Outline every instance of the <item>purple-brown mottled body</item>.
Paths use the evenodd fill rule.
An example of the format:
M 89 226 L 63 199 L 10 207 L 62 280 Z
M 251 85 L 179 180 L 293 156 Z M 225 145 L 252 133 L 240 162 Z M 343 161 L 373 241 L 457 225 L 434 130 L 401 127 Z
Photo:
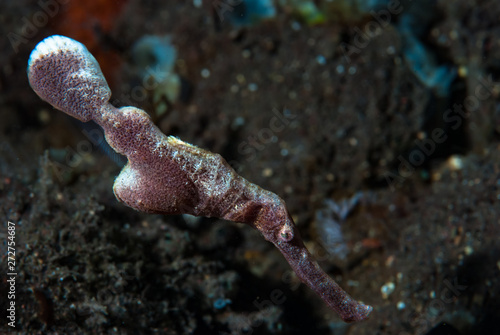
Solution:
M 148 115 L 142 111 L 131 107 L 126 107 L 121 110 L 108 105 L 101 118 L 93 119 L 104 128 L 108 142 L 117 151 L 127 156 L 129 162 L 115 181 L 114 190 L 118 199 L 130 206 L 142 211 L 164 214 L 173 214 L 188 213 L 193 215 L 222 218 L 227 220 L 249 224 L 259 230 L 266 239 L 274 244 L 282 253 L 300 279 L 310 287 L 333 309 L 347 322 L 365 320 L 372 308 L 359 303 L 353 299 L 343 290 L 322 270 L 304 245 L 288 212 L 282 199 L 273 193 L 265 190 L 241 177 L 231 168 L 221 156 L 183 142 L 173 137 L 167 137 L 152 123 Z
M 104 130 L 107 141 L 116 151 L 127 156 L 128 162 L 114 182 L 114 190 L 116 197 L 127 205 L 140 211 L 163 214 L 190 214 L 198 216 L 216 217 L 248 224 L 260 231 L 264 237 L 279 249 L 300 279 L 312 289 L 347 322 L 360 321 L 367 318 L 372 308 L 353 299 L 334 282 L 319 266 L 304 245 L 282 199 L 272 192 L 267 191 L 239 176 L 220 155 L 204 150 L 173 137 L 164 135 L 152 122 L 148 115 L 142 110 L 132 107 L 115 108 L 108 102 L 110 91 L 96 61 L 83 45 L 66 37 L 52 36 L 41 42 L 35 49 L 30 57 L 28 72 L 30 83 L 37 94 L 55 107 L 83 121 L 95 120 Z

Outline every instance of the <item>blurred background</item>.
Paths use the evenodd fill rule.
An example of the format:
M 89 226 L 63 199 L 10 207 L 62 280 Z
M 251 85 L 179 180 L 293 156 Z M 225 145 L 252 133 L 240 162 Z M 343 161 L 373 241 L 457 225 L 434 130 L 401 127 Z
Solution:
M 148 1 L 2 0 L 0 4 L 0 246 L 2 253 L 0 281 L 1 332 L 25 334 L 141 334 L 494 334 L 500 310 L 499 292 L 500 256 L 498 242 L 500 227 L 500 5 L 498 1 L 391 0 L 230 0 Z M 81 123 L 41 101 L 31 89 L 26 76 L 27 59 L 38 41 L 57 33 L 82 42 L 97 59 L 113 92 L 112 103 L 116 106 L 135 106 L 146 110 L 164 133 L 220 154 L 245 178 L 283 197 L 307 245 L 322 266 L 351 296 L 375 307 L 369 321 L 347 325 L 296 278 L 279 251 L 248 226 L 207 218 L 147 215 L 123 206 L 113 195 L 112 184 L 126 160 L 107 146 L 100 128 L 92 123 Z M 8 229 L 9 221 L 16 225 L 16 329 L 8 326 Z

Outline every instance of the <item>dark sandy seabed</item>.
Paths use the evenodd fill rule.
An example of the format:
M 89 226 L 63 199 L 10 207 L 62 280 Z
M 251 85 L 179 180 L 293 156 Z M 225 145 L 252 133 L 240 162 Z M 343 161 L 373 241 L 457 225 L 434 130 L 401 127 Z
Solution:
M 323 1 L 282 1 L 272 18 L 245 22 L 230 16 L 244 11 L 238 1 L 89 1 L 2 1 L 0 19 L 0 249 L 0 333 L 45 334 L 497 334 L 500 315 L 499 285 L 500 269 L 500 7 L 499 1 L 405 1 L 402 12 L 390 16 L 391 23 L 381 25 L 370 12 L 338 14 L 341 9 L 333 9 L 318 22 L 297 11 L 293 4 L 315 3 L 319 7 Z M 101 143 L 91 144 L 97 126 L 79 123 L 40 100 L 29 86 L 26 73 L 28 55 L 40 40 L 53 34 L 62 34 L 83 42 L 97 58 L 112 89 L 115 106 L 133 105 L 147 110 L 163 132 L 224 156 L 243 177 L 283 197 L 306 243 L 328 273 L 355 298 L 375 307 L 369 320 L 356 324 L 344 324 L 310 289 L 298 283 L 280 252 L 248 226 L 213 219 L 142 214 L 116 201 L 111 186 L 124 161 Z M 131 53 L 134 43 L 145 35 L 168 36 L 177 53 L 174 66 L 179 94 L 172 100 L 156 85 L 149 85 Z M 316 219 L 327 198 L 339 203 L 361 193 L 361 200 L 341 225 L 345 258 L 328 245 L 329 225 Z M 9 221 L 15 224 L 15 299 L 7 298 L 12 289 L 8 266 Z M 15 301 L 15 328 L 8 326 L 7 309 Z M 238 7 L 221 19 L 220 2 Z M 402 26 L 407 18 L 414 21 L 410 33 Z

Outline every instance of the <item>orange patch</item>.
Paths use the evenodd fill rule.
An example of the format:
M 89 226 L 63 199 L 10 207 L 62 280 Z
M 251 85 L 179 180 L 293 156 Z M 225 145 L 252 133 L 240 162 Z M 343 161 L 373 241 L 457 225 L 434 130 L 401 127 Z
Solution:
M 381 247 L 382 245 L 379 239 L 375 238 L 366 238 L 362 240 L 362 244 L 364 248 L 373 249 L 377 249 Z

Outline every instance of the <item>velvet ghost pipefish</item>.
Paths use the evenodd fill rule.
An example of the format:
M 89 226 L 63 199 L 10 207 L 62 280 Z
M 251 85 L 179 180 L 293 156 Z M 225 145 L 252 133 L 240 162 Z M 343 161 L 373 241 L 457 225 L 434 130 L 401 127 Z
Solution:
M 265 239 L 273 243 L 282 253 L 299 278 L 313 290 L 347 322 L 361 321 L 368 317 L 373 308 L 353 299 L 332 279 L 322 270 L 306 248 L 282 199 L 277 195 L 251 183 L 237 174 L 220 155 L 202 149 L 162 133 L 153 123 L 144 111 L 133 107 L 116 108 L 109 103 L 111 92 L 96 60 L 81 43 L 66 37 L 56 35 L 47 38 L 38 44 L 29 57 L 28 74 L 30 85 L 39 96 L 56 108 L 84 122 L 93 120 L 104 129 L 106 140 L 115 151 L 128 157 L 128 162 L 114 182 L 114 193 L 118 200 L 139 211 L 169 215 L 186 213 L 197 216 L 215 217 L 248 224 L 261 232 Z

